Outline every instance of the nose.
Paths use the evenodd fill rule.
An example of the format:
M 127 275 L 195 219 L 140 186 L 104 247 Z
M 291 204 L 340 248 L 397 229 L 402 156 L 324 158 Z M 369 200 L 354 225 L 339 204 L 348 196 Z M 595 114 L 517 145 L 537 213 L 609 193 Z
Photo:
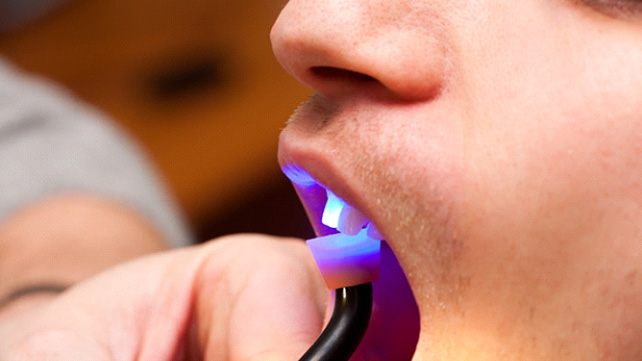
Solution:
M 342 96 L 364 89 L 407 100 L 416 100 L 434 97 L 439 93 L 444 83 L 446 60 L 446 48 L 443 42 L 438 17 L 424 1 L 408 0 L 291 0 L 283 10 L 272 29 L 271 38 L 274 53 L 286 71 L 302 83 L 327 96 Z

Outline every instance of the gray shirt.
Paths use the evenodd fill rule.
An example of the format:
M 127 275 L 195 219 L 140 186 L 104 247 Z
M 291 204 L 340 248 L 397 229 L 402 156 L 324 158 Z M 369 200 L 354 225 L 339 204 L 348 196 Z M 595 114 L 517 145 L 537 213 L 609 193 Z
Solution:
M 124 203 L 137 210 L 144 216 L 161 232 L 172 246 L 183 246 L 191 243 L 192 238 L 184 220 L 165 190 L 159 178 L 142 151 L 120 130 L 95 109 L 74 99 L 72 95 L 48 82 L 20 72 L 0 58 L 0 220 L 21 207 L 59 193 L 68 192 L 88 192 Z

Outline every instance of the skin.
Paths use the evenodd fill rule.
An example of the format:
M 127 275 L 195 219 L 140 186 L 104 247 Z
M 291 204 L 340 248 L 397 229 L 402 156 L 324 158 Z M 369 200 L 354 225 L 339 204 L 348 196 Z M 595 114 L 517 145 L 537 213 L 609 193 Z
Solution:
M 414 360 L 633 360 L 642 359 L 642 272 L 642 183 L 642 104 L 639 100 L 642 93 L 642 6 L 636 1 L 577 1 L 555 0 L 492 1 L 436 0 L 291 0 L 271 31 L 275 54 L 287 71 L 316 92 L 295 114 L 280 139 L 279 160 L 299 192 L 319 235 L 329 232 L 319 224 L 325 186 L 367 215 L 384 235 L 406 273 L 419 308 L 421 328 Z M 309 254 L 299 241 L 241 234 L 196 247 L 146 256 L 109 269 L 114 260 L 84 271 L 71 272 L 75 285 L 59 295 L 31 301 L 0 322 L 0 360 L 295 360 L 317 336 L 327 315 L 326 293 Z M 401 343 L 385 343 L 386 338 L 368 339 L 354 361 L 410 359 Z M 125 216 L 105 229 L 116 230 L 121 223 L 139 225 L 125 230 L 149 230 L 140 217 L 120 207 L 107 207 Z M 90 235 L 91 228 L 66 227 L 63 239 Z M 36 231 L 38 227 L 13 228 L 20 223 L 6 222 L 4 230 Z M 32 219 L 33 225 L 47 224 L 47 212 Z M 151 241 L 142 253 L 158 250 Z M 29 236 L 21 246 L 40 240 Z
M 10 361 L 45 359 L 50 360 L 244 360 L 294 360 L 299 358 L 317 338 L 333 307 L 312 256 L 301 240 L 255 235 L 239 235 L 220 238 L 204 245 L 167 252 L 160 236 L 136 213 L 124 206 L 107 200 L 83 195 L 66 195 L 44 201 L 26 208 L 0 224 L 2 299 L 0 310 L 0 359 Z M 395 281 L 403 277 L 398 264 L 388 247 L 383 247 L 382 262 L 388 270 L 374 291 L 377 299 L 371 323 L 388 332 L 370 332 L 353 360 L 364 360 L 373 355 L 392 355 L 393 359 L 410 358 L 416 339 L 406 334 L 415 320 L 412 313 L 404 318 L 389 310 L 396 307 L 400 298 L 413 299 L 406 286 Z M 31 285 L 51 285 L 64 288 L 59 292 L 36 292 L 6 301 L 7 295 Z M 390 340 L 403 347 L 390 353 L 387 345 Z
M 163 238 L 140 214 L 126 206 L 108 199 L 85 194 L 62 194 L 25 207 L 0 223 L 0 305 L 0 359 L 8 361 L 37 360 L 244 360 L 273 360 L 296 359 L 305 352 L 321 331 L 329 305 L 325 288 L 310 254 L 302 241 L 258 235 L 241 235 L 225 237 L 204 245 L 169 251 Z M 14 299 L 6 298 L 17 291 L 36 285 L 54 286 L 50 291 L 30 293 Z
M 297 187 L 320 234 L 319 208 L 314 201 L 325 186 L 367 215 L 383 233 L 405 269 L 421 311 L 421 335 L 415 360 L 638 360 L 642 358 L 642 214 L 642 71 L 642 5 L 635 1 L 580 1 L 544 0 L 509 1 L 337 0 L 331 1 L 293 0 L 286 6 L 271 33 L 275 55 L 290 74 L 316 91 L 314 96 L 300 107 L 281 136 L 280 163 Z M 315 185 L 300 173 L 307 173 L 319 184 Z
M 102 198 L 85 194 L 61 194 L 31 205 L 15 213 L 0 223 L 0 299 L 5 299 L 18 290 L 33 286 L 48 285 L 62 289 L 88 278 L 109 267 L 140 256 L 168 249 L 163 239 L 137 212 L 121 204 Z M 13 302 L 3 302 L 0 311 L 0 323 L 14 315 L 54 296 L 57 292 L 39 292 L 28 294 Z
M 31 284 L 67 287 L 63 292 L 33 292 L 0 305 L 0 359 L 10 361 L 45 359 L 50 360 L 280 360 L 298 359 L 314 341 L 329 318 L 332 307 L 328 294 L 310 253 L 300 240 L 248 234 L 224 237 L 200 246 L 170 251 L 165 250 L 160 236 L 136 213 L 124 206 L 107 200 L 83 195 L 64 195 L 25 208 L 0 225 L 2 298 Z M 412 297 L 405 288 L 394 283 L 401 271 L 391 251 L 385 247 L 381 259 L 388 269 L 375 293 L 380 293 L 371 322 L 395 333 L 395 343 L 413 349 L 413 338 L 404 335 L 413 319 L 405 319 L 387 309 L 394 307 L 399 297 Z M 380 354 L 382 340 L 391 340 L 387 333 L 370 332 L 354 360 L 365 360 L 367 355 Z M 402 357 L 409 358 L 408 350 Z
M 4 360 L 175 360 L 272 360 L 295 359 L 304 352 L 321 329 L 326 296 L 306 247 L 297 240 L 276 239 L 264 236 L 238 235 L 195 247 L 147 256 L 114 267 L 76 285 L 63 293 L 0 324 L 0 357 Z M 301 302 L 301 295 L 306 295 L 305 302 Z

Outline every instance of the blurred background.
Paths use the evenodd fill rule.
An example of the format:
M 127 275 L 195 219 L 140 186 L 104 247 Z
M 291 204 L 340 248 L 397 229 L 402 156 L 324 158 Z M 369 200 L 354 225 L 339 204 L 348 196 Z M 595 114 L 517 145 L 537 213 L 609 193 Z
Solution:
M 288 236 L 311 237 L 312 233 L 302 208 L 288 181 L 280 172 L 276 158 L 278 134 L 292 112 L 311 92 L 287 76 L 274 59 L 269 42 L 269 30 L 286 0 L 0 0 L 0 54 L 22 69 L 49 79 L 69 89 L 79 98 L 100 109 L 131 134 L 147 151 L 179 203 L 200 240 L 236 232 L 259 232 Z

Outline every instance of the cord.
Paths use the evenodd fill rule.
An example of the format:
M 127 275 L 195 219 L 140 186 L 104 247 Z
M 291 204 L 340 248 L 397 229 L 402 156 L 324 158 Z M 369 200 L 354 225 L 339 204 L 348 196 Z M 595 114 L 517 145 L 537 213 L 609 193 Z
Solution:
M 373 300 L 372 283 L 366 283 L 360 285 L 337 289 L 336 293 L 334 310 L 329 323 L 317 340 L 298 361 L 348 361 L 360 343 L 367 329 L 371 316 Z

